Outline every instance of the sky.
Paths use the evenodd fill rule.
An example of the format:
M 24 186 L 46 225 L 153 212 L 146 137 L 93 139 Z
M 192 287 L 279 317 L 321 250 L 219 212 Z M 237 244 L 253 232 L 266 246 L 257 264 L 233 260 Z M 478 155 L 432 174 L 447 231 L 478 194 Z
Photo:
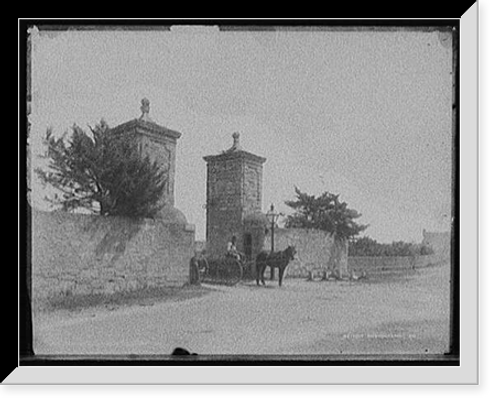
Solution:
M 177 144 L 175 204 L 196 227 L 196 239 L 204 240 L 205 233 L 206 164 L 201 157 L 220 153 L 232 145 L 232 133 L 239 132 L 242 149 L 267 158 L 263 172 L 263 212 L 273 203 L 279 212 L 292 213 L 283 202 L 294 198 L 294 187 L 311 194 L 335 193 L 361 214 L 358 222 L 370 225 L 363 234 L 381 242 L 422 240 L 422 230 L 441 231 L 450 228 L 452 192 L 452 49 L 445 37 L 434 31 L 313 30 L 281 29 L 273 31 L 221 31 L 216 27 L 177 26 L 168 31 L 90 31 L 32 31 L 32 107 L 30 140 L 31 169 L 45 165 L 38 155 L 43 152 L 42 140 L 49 126 L 57 134 L 62 134 L 74 124 L 87 128 L 104 119 L 111 127 L 140 116 L 141 98 L 150 99 L 150 116 L 156 123 L 183 133 Z M 32 175 L 32 203 L 36 208 L 48 209 L 43 197 L 50 192 Z

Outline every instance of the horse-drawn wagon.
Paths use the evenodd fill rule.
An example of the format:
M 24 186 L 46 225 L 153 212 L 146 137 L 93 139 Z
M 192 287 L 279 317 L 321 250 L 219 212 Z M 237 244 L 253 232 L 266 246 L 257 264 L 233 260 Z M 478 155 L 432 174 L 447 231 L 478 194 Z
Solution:
M 285 270 L 291 260 L 293 260 L 297 250 L 292 246 L 288 246 L 285 250 L 276 252 L 261 251 L 254 260 L 247 260 L 242 254 L 239 258 L 229 255 L 213 258 L 208 258 L 203 255 L 193 258 L 192 263 L 196 266 L 200 281 L 203 283 L 233 286 L 242 280 L 243 275 L 252 275 L 251 270 L 255 262 L 255 277 L 257 285 L 265 285 L 264 277 L 264 273 L 267 267 L 272 268 L 278 268 L 278 282 L 281 287 Z

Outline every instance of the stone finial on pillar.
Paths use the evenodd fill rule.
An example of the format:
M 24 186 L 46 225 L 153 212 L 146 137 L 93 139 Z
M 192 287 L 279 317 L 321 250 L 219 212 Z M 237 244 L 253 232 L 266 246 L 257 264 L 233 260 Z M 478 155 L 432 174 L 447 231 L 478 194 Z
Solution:
M 141 110 L 142 114 L 140 118 L 142 120 L 147 121 L 151 121 L 150 117 L 149 116 L 150 106 L 150 102 L 147 98 L 143 98 L 141 101 Z
M 240 150 L 241 149 L 240 144 L 240 135 L 238 132 L 234 132 L 232 135 L 233 139 L 233 145 L 231 149 L 232 151 L 236 150 Z

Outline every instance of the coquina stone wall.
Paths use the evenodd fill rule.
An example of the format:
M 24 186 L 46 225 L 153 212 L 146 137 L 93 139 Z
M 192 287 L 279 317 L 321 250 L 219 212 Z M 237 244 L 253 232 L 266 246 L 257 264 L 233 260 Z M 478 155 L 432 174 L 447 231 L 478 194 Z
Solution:
M 48 212 L 32 211 L 32 295 L 35 306 L 42 305 L 69 295 L 109 294 L 139 290 L 146 288 L 174 286 L 181 285 L 188 281 L 189 269 L 189 261 L 194 252 L 194 227 L 186 224 L 166 224 L 159 220 L 145 219 L 138 221 L 116 217 L 106 217 L 58 212 Z
M 449 257 L 439 254 L 410 257 L 348 257 L 348 243 L 335 239 L 335 236 L 320 230 L 294 229 L 276 228 L 275 233 L 275 251 L 285 250 L 288 245 L 294 245 L 297 251 L 296 259 L 290 262 L 286 272 L 286 276 L 299 277 L 308 277 L 310 272 L 314 275 L 325 273 L 339 277 L 349 277 L 354 272 L 364 272 L 390 270 L 402 270 L 427 267 L 449 263 Z M 264 244 L 264 249 L 271 250 L 271 233 L 267 233 Z
M 288 229 L 279 228 L 275 230 L 275 251 L 280 251 L 285 249 L 290 245 L 295 246 L 297 253 L 296 257 L 288 266 L 286 272 L 286 276 L 299 277 L 307 277 L 311 271 L 313 274 L 325 272 L 332 272 L 336 274 L 341 274 L 347 272 L 347 249 L 346 244 L 340 241 L 336 241 L 335 236 L 321 230 L 292 228 Z M 267 233 L 263 248 L 270 251 L 271 245 L 271 233 Z
M 448 263 L 450 259 L 449 258 L 439 254 L 432 254 L 412 257 L 408 256 L 400 256 L 392 257 L 384 256 L 374 257 L 370 256 L 362 257 L 348 257 L 348 269 L 354 271 L 368 271 L 386 270 L 409 269 L 421 268 Z

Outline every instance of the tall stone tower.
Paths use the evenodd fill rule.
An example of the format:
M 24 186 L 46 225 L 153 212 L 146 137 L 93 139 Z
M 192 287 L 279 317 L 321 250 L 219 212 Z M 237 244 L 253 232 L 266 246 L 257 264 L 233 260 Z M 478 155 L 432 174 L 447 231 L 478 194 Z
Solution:
M 262 248 L 266 218 L 261 212 L 262 204 L 262 190 L 263 164 L 266 159 L 241 149 L 239 133 L 233 133 L 233 147 L 218 155 L 205 156 L 203 159 L 207 162 L 206 219 L 206 249 L 209 256 L 220 256 L 225 253 L 228 242 L 233 236 L 237 236 L 237 246 L 240 251 L 245 253 L 249 259 L 255 256 L 258 250 Z
M 158 216 L 167 222 L 186 222 L 185 216 L 178 210 L 174 208 L 175 199 L 174 194 L 176 151 L 177 140 L 181 137 L 181 133 L 159 125 L 152 120 L 149 115 L 150 107 L 150 103 L 148 99 L 144 98 L 141 102 L 141 115 L 138 119 L 134 119 L 119 125 L 110 130 L 114 133 L 124 137 L 129 137 L 130 141 L 136 143 L 141 153 L 146 155 L 160 164 L 167 174 L 167 180 L 162 201 L 165 205 Z

